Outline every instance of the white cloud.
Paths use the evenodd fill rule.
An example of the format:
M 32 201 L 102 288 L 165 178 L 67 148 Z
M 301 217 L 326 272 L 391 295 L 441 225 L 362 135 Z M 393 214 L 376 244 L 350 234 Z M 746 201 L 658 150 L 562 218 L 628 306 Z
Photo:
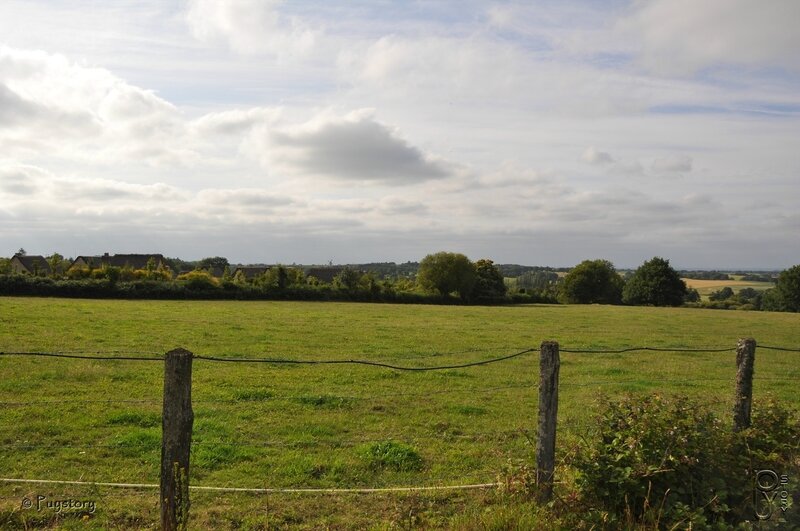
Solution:
M 800 71 L 800 34 L 796 27 L 800 14 L 800 4 L 795 0 L 771 0 L 767 2 L 744 0 L 655 0 L 638 3 L 634 13 L 620 22 L 619 28 L 641 42 L 641 60 L 650 69 L 657 72 L 672 74 L 690 73 L 706 67 L 737 65 L 758 68 L 774 66 Z
M 280 108 L 255 107 L 248 109 L 236 109 L 227 111 L 208 113 L 193 121 L 190 126 L 193 132 L 199 135 L 211 134 L 228 135 L 236 136 L 245 133 L 252 128 L 258 125 L 267 125 L 275 123 L 280 116 L 281 112 Z
M 445 177 L 452 174 L 446 163 L 410 144 L 400 136 L 397 131 L 375 120 L 371 110 L 359 110 L 340 117 L 327 112 L 322 113 L 304 124 L 292 127 L 274 128 L 268 132 L 264 153 L 271 165 L 292 174 L 330 177 L 337 180 L 379 182 L 387 184 L 406 184 Z
M 183 120 L 176 108 L 151 92 L 129 84 L 104 69 L 89 67 L 70 61 L 60 55 L 18 50 L 0 45 L 0 119 L 14 126 L 0 128 L 0 142 L 7 141 L 13 155 L 15 145 L 23 152 L 33 149 L 51 156 L 61 156 L 75 159 L 117 162 L 124 160 L 156 165 L 188 163 L 195 155 L 180 142 L 183 132 Z
M 195 37 L 204 41 L 222 40 L 235 51 L 244 54 L 268 54 L 284 58 L 288 56 L 303 56 L 309 53 L 315 44 L 316 33 L 296 17 L 286 17 L 280 14 L 279 6 L 282 2 L 274 0 L 189 0 L 187 16 L 188 22 Z

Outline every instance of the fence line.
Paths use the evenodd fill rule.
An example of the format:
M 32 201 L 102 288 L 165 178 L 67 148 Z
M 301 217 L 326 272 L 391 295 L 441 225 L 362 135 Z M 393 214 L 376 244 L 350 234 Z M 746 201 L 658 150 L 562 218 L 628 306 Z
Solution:
M 193 359 L 217 362 L 242 363 L 325 365 L 357 364 L 408 371 L 422 371 L 454 369 L 485 365 L 508 360 L 533 352 L 538 352 L 540 348 L 527 348 L 512 354 L 491 359 L 460 364 L 426 367 L 419 367 L 399 366 L 376 361 L 351 359 L 337 360 L 325 359 L 321 360 L 276 358 L 247 358 L 197 355 L 193 355 Z M 614 354 L 638 351 L 695 353 L 718 353 L 736 351 L 735 347 L 719 348 L 652 347 L 646 346 L 637 346 L 618 349 L 559 349 L 561 353 L 582 354 Z M 103 361 L 164 361 L 164 356 L 102 356 L 77 353 L 43 352 L 32 351 L 10 352 L 1 351 L 0 356 L 19 356 L 80 359 Z M 800 352 L 800 349 L 776 346 L 760 346 L 758 348 L 789 352 Z M 434 353 L 438 355 L 454 355 L 471 352 L 482 352 L 478 349 L 471 349 L 463 351 L 448 353 Z
M 529 348 L 500 357 L 466 363 L 423 367 L 403 366 L 375 361 L 351 359 L 326 359 L 246 358 L 197 355 L 182 349 L 176 349 L 163 356 L 103 356 L 74 353 L 28 352 L 0 352 L 0 356 L 23 356 L 111 361 L 158 361 L 164 363 L 165 370 L 162 418 L 161 463 L 161 485 L 8 478 L 0 478 L 4 482 L 64 484 L 144 488 L 161 488 L 162 527 L 173 530 L 188 517 L 188 490 L 202 491 L 272 493 L 357 493 L 468 489 L 497 487 L 499 483 L 413 487 L 346 488 L 254 488 L 193 486 L 189 484 L 189 460 L 193 417 L 191 395 L 191 366 L 194 359 L 212 362 L 308 365 L 364 365 L 403 371 L 432 371 L 468 368 L 506 361 L 534 352 L 540 353 L 539 383 L 522 384 L 483 389 L 487 392 L 503 389 L 519 388 L 539 389 L 538 407 L 539 419 L 536 446 L 536 470 L 540 499 L 546 501 L 551 500 L 554 481 L 558 394 L 559 385 L 580 387 L 585 386 L 634 383 L 642 384 L 706 382 L 714 380 L 732 382 L 734 378 L 702 378 L 600 380 L 559 384 L 559 353 L 582 354 L 617 354 L 637 351 L 707 353 L 737 352 L 736 389 L 734 395 L 734 429 L 738 431 L 749 426 L 752 401 L 753 365 L 756 345 L 753 339 L 740 340 L 736 348 L 632 347 L 613 349 L 560 349 L 557 342 L 543 342 L 540 348 Z M 442 440 L 477 439 L 482 433 L 407 437 L 387 436 L 381 439 L 326 441 L 319 440 L 283 442 L 267 441 L 195 441 L 195 445 L 270 446 L 306 447 L 310 445 L 342 445 L 384 441 L 388 439 L 411 440 Z M 147 449 L 143 444 L 44 445 L 9 443 L 0 447 L 33 448 L 136 448 Z M 459 392 L 480 393 L 476 388 L 415 393 L 338 397 L 345 399 L 380 399 L 395 396 L 426 396 Z M 73 402 L 112 403 L 158 403 L 150 400 L 95 400 Z M 235 399 L 206 399 L 206 403 L 239 403 L 253 401 Z M 800 378 L 787 377 L 760 377 L 755 380 L 796 381 Z M 760 346 L 766 349 L 788 352 L 800 352 L 799 348 Z M 308 396 L 265 396 L 266 401 L 283 398 L 306 400 Z M 559 424 L 563 428 L 574 424 L 586 428 L 586 421 L 571 420 Z M 520 429 L 516 435 L 531 440 L 526 430 Z M 502 432 L 492 431 L 494 439 Z M 729 403 L 728 399 L 710 403 Z M 505 439 L 516 433 L 507 432 Z M 9 402 L 20 405 L 33 403 Z

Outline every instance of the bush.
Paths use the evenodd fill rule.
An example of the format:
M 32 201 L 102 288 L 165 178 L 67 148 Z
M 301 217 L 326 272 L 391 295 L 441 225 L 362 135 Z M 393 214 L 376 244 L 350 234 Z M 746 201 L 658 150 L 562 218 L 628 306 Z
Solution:
M 187 289 L 194 291 L 210 290 L 218 287 L 218 281 L 206 271 L 196 270 L 178 276 L 177 280 L 182 281 Z
M 770 469 L 788 472 L 790 467 L 795 467 L 800 445 L 800 426 L 793 414 L 770 400 L 754 413 L 752 428 L 735 434 L 711 413 L 684 397 L 668 398 L 656 394 L 642 397 L 629 396 L 610 404 L 599 420 L 599 439 L 574 462 L 579 472 L 578 485 L 598 520 L 620 525 L 624 522 L 628 524 L 703 529 L 711 525 L 722 528 L 754 518 L 753 493 L 753 469 Z

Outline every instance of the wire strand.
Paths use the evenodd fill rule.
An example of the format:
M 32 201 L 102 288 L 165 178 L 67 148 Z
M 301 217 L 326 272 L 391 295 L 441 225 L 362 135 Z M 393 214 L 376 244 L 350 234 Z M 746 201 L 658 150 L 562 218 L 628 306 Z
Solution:
M 757 345 L 757 348 L 761 349 L 765 349 L 781 351 L 792 352 L 800 352 L 800 349 L 791 348 L 761 345 Z
M 632 347 L 620 349 L 597 350 L 581 349 L 569 349 L 559 348 L 559 352 L 581 354 L 610 354 L 623 353 L 635 351 L 673 352 L 690 352 L 694 353 L 707 352 L 728 352 L 736 349 L 732 347 L 728 348 L 680 348 L 652 347 L 643 346 L 641 347 Z
M 240 358 L 207 356 L 197 355 L 193 357 L 196 359 L 219 362 L 246 363 L 287 364 L 332 365 L 350 364 L 372 366 L 404 371 L 424 371 L 445 370 L 463 368 L 478 366 L 509 360 L 537 350 L 533 348 L 529 348 L 506 356 L 481 361 L 459 364 L 425 367 L 415 367 L 401 366 L 384 363 L 365 360 L 296 360 L 276 358 Z
M 56 358 L 79 359 L 106 361 L 120 360 L 123 361 L 158 361 L 163 362 L 165 359 L 163 355 L 158 357 L 142 356 L 96 356 L 81 354 L 51 353 L 47 352 L 0 352 L 0 356 L 19 356 L 42 357 Z

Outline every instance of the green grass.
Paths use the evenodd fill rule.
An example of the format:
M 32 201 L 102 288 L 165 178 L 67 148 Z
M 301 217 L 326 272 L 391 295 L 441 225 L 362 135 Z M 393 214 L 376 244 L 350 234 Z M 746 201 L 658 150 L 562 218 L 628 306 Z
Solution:
M 194 362 L 192 395 L 195 415 L 191 475 L 193 484 L 244 487 L 371 487 L 493 482 L 509 459 L 532 458 L 535 437 L 537 393 L 538 359 L 533 353 L 506 362 L 466 369 L 418 373 L 351 365 L 288 365 Z M 693 309 L 542 305 L 507 307 L 458 307 L 346 303 L 130 301 L 0 298 L 0 351 L 118 352 L 159 355 L 180 345 L 200 355 L 310 359 L 366 359 L 411 366 L 443 365 L 488 359 L 557 339 L 564 350 L 636 347 L 735 347 L 737 338 L 751 336 L 766 345 L 800 347 L 800 315 L 759 312 L 729 312 Z M 110 362 L 1 356 L 0 367 L 0 451 L 0 477 L 148 483 L 158 483 L 163 365 L 158 362 Z M 299 527 L 312 528 L 471 527 L 513 521 L 513 504 L 496 492 L 370 495 L 258 495 L 192 492 L 192 519 L 198 527 L 229 528 Z M 600 355 L 562 354 L 559 418 L 559 459 L 592 430 L 591 417 L 602 400 L 626 391 L 681 392 L 710 403 L 723 418 L 729 417 L 735 372 L 735 353 L 633 353 Z M 123 528 L 156 526 L 158 492 L 79 487 L 0 484 L 0 527 L 22 527 L 21 521 L 70 527 Z M 768 393 L 797 407 L 798 354 L 758 349 L 756 359 L 755 401 Z M 97 513 L 88 517 L 20 510 L 21 497 L 38 494 L 98 500 Z

